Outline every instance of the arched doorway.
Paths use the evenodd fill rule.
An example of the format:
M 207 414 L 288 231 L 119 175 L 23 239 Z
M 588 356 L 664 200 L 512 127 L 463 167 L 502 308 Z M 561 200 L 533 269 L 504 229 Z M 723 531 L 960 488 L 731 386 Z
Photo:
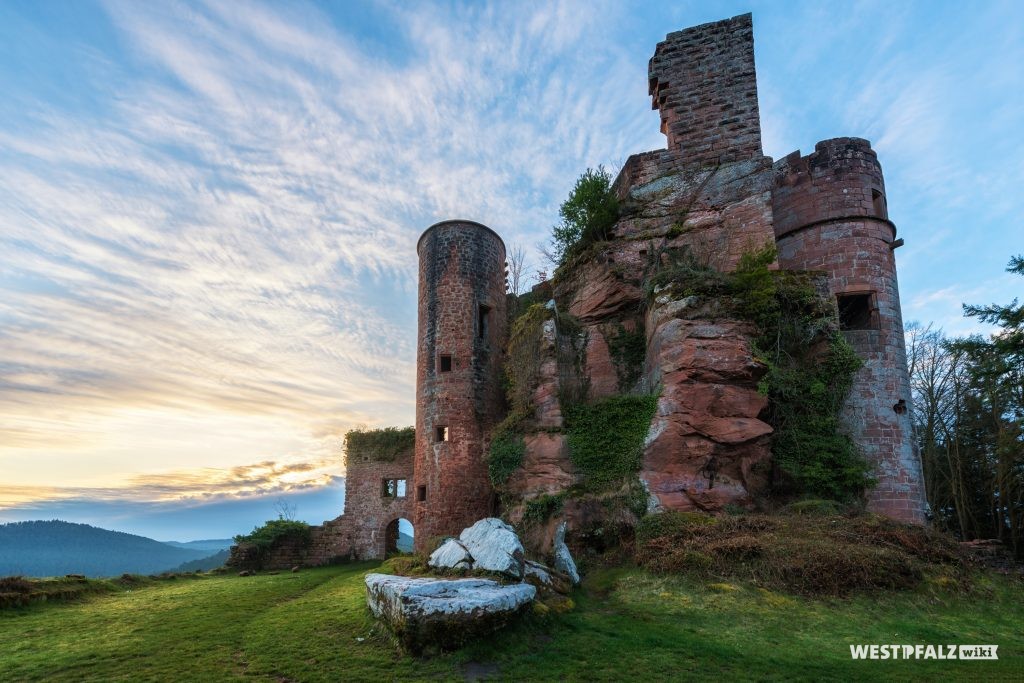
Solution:
M 397 518 L 389 523 L 385 530 L 384 538 L 385 542 L 384 553 L 385 557 L 401 553 L 411 553 L 413 549 L 414 528 L 410 521 L 404 518 Z

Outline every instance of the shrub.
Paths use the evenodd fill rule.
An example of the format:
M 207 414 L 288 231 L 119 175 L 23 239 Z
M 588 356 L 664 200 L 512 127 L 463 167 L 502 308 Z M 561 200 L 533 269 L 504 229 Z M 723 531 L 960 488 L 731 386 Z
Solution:
M 591 405 L 581 404 L 563 407 L 571 460 L 583 479 L 583 487 L 591 492 L 615 488 L 640 468 L 643 444 L 659 399 L 652 395 L 628 395 L 609 397 Z
M 291 541 L 304 548 L 308 548 L 312 540 L 312 533 L 310 525 L 305 522 L 281 519 L 267 521 L 263 526 L 257 527 L 250 533 L 246 535 L 237 535 L 233 538 L 238 545 L 247 545 L 252 548 L 256 565 L 261 566 L 266 557 L 272 549 L 280 544 Z
M 611 229 L 618 218 L 618 204 L 611 187 L 611 174 L 605 170 L 603 166 L 598 166 L 597 170 L 589 168 L 579 177 L 567 200 L 562 203 L 559 212 L 562 221 L 552 228 L 554 255 L 558 262 L 562 263 L 570 256 L 583 250 L 588 244 L 609 239 Z

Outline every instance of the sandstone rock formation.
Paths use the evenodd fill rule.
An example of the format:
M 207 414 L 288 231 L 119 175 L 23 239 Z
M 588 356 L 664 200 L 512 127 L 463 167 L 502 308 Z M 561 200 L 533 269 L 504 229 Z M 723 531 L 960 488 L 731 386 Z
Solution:
M 653 497 L 651 508 L 660 509 L 719 511 L 729 504 L 751 508 L 756 495 L 763 494 L 768 481 L 766 467 L 757 467 L 770 459 L 770 426 L 758 418 L 768 400 L 757 391 L 757 383 L 767 368 L 753 357 L 750 339 L 753 332 L 749 324 L 724 317 L 715 301 L 696 296 L 675 298 L 667 291 L 656 296 L 647 315 L 648 344 L 647 375 L 650 385 L 662 388 L 657 411 L 646 440 L 640 477 Z

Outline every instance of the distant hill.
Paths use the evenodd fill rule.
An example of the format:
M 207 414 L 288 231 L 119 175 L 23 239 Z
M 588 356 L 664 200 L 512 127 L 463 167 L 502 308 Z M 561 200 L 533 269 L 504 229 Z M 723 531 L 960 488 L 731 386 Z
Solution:
M 54 520 L 19 522 L 0 525 L 0 576 L 16 575 L 33 576 L 62 576 L 66 574 L 83 574 L 91 577 L 114 576 L 124 573 L 152 574 L 164 572 L 188 562 L 205 559 L 211 555 L 209 550 L 180 548 L 144 537 L 102 529 L 86 525 Z
M 207 557 L 183 563 L 170 571 L 185 573 L 185 572 L 206 571 L 223 566 L 230 556 L 230 549 L 224 549 L 216 553 Z
M 412 552 L 413 548 L 413 537 L 399 531 L 399 536 L 396 542 L 396 545 L 399 550 L 403 552 Z
M 206 551 L 210 553 L 215 553 L 230 548 L 234 543 L 234 539 L 209 539 L 184 542 L 172 541 L 166 541 L 165 543 L 174 547 L 193 550 Z

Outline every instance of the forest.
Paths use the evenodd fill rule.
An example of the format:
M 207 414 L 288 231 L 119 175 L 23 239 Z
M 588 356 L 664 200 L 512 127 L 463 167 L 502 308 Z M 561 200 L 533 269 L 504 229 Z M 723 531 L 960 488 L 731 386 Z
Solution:
M 1024 557 L 1024 307 L 1016 298 L 1008 304 L 964 304 L 964 315 L 998 327 L 987 339 L 980 335 L 952 338 L 931 326 L 907 325 L 907 352 L 914 402 L 913 415 L 923 463 L 928 499 L 936 525 L 966 540 L 995 538 L 1001 540 L 1019 559 Z M 1024 255 L 1011 258 L 1007 271 L 1024 277 Z

